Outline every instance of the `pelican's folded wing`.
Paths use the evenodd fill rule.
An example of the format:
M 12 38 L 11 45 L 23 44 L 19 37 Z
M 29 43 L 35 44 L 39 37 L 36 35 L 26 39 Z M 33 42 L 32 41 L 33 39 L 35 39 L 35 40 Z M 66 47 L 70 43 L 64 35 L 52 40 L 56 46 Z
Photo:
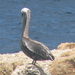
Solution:
M 45 58 L 49 57 L 50 50 L 49 49 L 47 46 L 41 43 L 34 40 L 28 39 L 26 39 L 25 42 L 25 44 L 29 50 L 30 50 L 36 54 L 39 54 L 37 55 L 41 56 Z

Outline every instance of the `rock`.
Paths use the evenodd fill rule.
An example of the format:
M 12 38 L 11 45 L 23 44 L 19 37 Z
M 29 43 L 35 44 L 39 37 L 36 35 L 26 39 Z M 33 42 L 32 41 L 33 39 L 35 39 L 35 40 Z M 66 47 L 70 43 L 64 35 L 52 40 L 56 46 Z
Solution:
M 62 43 L 59 45 L 58 45 L 57 49 L 62 49 L 63 50 L 67 49 L 71 49 L 75 48 L 75 43 L 71 43 L 65 42 L 67 43 Z
M 22 71 L 26 70 L 24 68 L 25 68 L 25 66 L 27 66 L 28 65 L 28 63 L 32 63 L 32 59 L 25 55 L 22 51 L 19 52 L 18 53 L 13 53 L 13 54 L 0 54 L 0 62 L 1 64 L 0 64 L 0 67 L 1 69 L 0 69 L 0 75 L 10 75 L 12 72 L 16 71 L 19 74 L 17 71 L 20 71 L 18 68 L 23 68 Z M 41 67 L 42 70 L 45 72 L 46 71 L 46 74 L 49 74 L 50 75 L 49 70 L 48 70 L 48 65 L 50 65 L 51 64 L 51 61 L 50 60 L 49 61 L 38 61 L 36 62 L 36 65 L 38 65 L 39 67 Z M 14 75 L 17 75 L 13 73 Z M 16 70 L 16 68 L 18 69 Z M 6 67 L 5 67 L 6 64 Z M 44 70 L 43 70 L 44 67 Z M 7 69 L 7 68 L 9 68 Z M 40 64 L 41 63 L 41 64 Z M 3 64 L 3 65 L 2 64 Z M 23 68 L 24 67 L 24 68 Z
M 13 66 L 9 63 L 5 62 L 7 63 L 1 62 L 0 63 L 0 75 L 10 75 L 11 74 L 13 70 Z
M 18 52 L 20 53 L 7 54 L 0 54 L 0 75 L 9 75 L 14 71 L 16 67 L 24 64 L 26 65 L 28 62 L 31 62 L 31 58 L 30 60 L 27 56 L 24 56 L 26 55 L 22 53 L 24 52 Z M 27 60 L 29 61 L 24 61 Z
M 15 67 L 17 68 L 13 71 L 11 75 L 25 75 L 25 66 L 23 65 L 21 66 Z
M 25 74 L 28 75 L 41 75 L 41 71 L 37 68 L 39 67 L 36 67 L 36 66 L 32 64 L 28 64 L 26 67 Z
M 61 57 L 58 58 L 56 60 L 53 61 L 52 65 L 50 66 L 50 71 L 52 75 L 75 75 L 75 49 L 72 49 L 72 50 L 62 53 Z M 67 53 L 69 53 L 68 55 Z M 67 54 L 67 55 L 66 54 Z
M 21 51 L 17 53 L 7 54 L 0 54 L 0 75 L 12 75 L 10 74 L 15 75 L 20 75 L 32 73 L 37 73 L 38 75 L 42 74 L 43 75 L 51 75 L 49 74 L 56 75 L 75 75 L 75 51 L 74 44 L 69 43 L 71 44 L 69 46 L 71 47 L 66 48 L 65 46 L 66 44 L 64 43 L 65 45 L 64 45 L 65 48 L 60 47 L 62 48 L 58 49 L 51 50 L 51 51 L 55 57 L 55 60 L 53 61 L 48 60 L 46 61 L 38 61 L 37 60 L 36 65 L 32 65 L 28 63 L 32 63 L 32 59 L 27 56 Z M 31 68 L 28 67 L 32 66 L 31 67 Z M 69 49 L 70 48 L 72 49 Z M 64 49 L 66 50 L 63 50 Z
M 19 66 L 14 70 L 16 71 L 12 71 L 14 72 L 10 75 L 50 75 L 52 74 L 47 74 L 43 71 L 41 67 L 31 64 L 27 64 L 29 65 L 23 66 L 25 65 Z
M 75 48 L 72 49 L 62 53 L 60 56 L 63 57 L 67 57 L 75 54 Z

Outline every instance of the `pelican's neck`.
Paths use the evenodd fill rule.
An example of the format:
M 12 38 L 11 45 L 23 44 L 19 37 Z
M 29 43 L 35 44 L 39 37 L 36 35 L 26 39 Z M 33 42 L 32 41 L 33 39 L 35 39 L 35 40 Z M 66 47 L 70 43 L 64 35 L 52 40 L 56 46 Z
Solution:
M 26 13 L 24 11 L 23 16 L 23 28 L 21 29 L 23 29 L 22 33 L 22 37 L 28 38 L 28 32 L 29 28 L 30 16 L 30 11 L 28 9 Z
M 28 35 L 29 25 L 30 20 L 28 12 L 27 14 L 27 19 L 25 27 L 25 30 L 23 34 L 23 37 L 27 37 L 28 39 Z

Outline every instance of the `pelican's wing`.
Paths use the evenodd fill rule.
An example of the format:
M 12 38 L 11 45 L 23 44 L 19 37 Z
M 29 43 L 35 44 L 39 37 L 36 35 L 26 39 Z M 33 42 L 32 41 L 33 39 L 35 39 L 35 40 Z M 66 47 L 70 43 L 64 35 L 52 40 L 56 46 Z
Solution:
M 34 52 L 34 53 L 39 55 L 45 58 L 50 56 L 49 55 L 50 53 L 52 55 L 50 52 L 49 48 L 45 45 L 41 43 L 34 40 L 29 39 L 25 41 L 25 44 L 30 51 Z

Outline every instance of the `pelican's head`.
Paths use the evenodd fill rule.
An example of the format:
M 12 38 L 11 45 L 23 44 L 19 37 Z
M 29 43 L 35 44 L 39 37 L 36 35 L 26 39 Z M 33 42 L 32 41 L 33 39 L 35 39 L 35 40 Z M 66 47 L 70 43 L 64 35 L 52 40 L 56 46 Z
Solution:
M 23 8 L 21 11 L 22 15 L 24 15 L 24 14 L 30 17 L 30 9 L 27 8 Z
M 29 8 L 22 8 L 21 13 L 24 12 L 30 11 Z

